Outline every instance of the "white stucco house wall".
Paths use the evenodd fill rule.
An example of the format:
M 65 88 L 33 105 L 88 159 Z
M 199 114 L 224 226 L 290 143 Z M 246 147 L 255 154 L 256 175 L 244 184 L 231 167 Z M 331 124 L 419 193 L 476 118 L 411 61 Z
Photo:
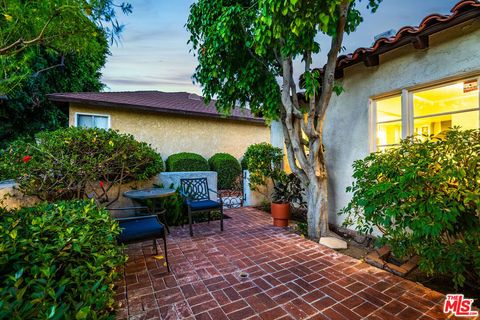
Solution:
M 449 16 L 431 15 L 423 20 L 418 27 L 404 27 L 393 37 L 380 39 L 370 48 L 360 48 L 350 55 L 339 57 L 337 64 L 337 80 L 341 82 L 345 91 L 339 96 L 334 96 L 327 112 L 324 130 L 324 140 L 329 178 L 329 222 L 340 226 L 345 218 L 336 214 L 351 200 L 351 194 L 346 193 L 346 187 L 352 184 L 352 165 L 355 160 L 364 158 L 370 153 L 394 146 L 402 138 L 419 133 L 437 134 L 449 127 L 459 125 L 465 128 L 478 128 L 480 121 L 480 101 L 478 87 L 480 79 L 480 3 L 473 1 L 463 1 L 454 7 Z M 281 130 L 272 126 L 272 136 L 281 136 Z

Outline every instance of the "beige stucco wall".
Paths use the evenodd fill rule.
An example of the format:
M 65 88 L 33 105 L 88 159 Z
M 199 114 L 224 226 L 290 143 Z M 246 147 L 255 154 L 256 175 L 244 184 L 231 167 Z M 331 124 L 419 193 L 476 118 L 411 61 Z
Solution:
M 123 132 L 132 134 L 137 140 L 150 143 L 161 155 L 165 159 L 172 154 L 180 152 L 192 152 L 197 153 L 207 158 L 218 152 L 228 152 L 240 160 L 249 145 L 256 143 L 270 141 L 270 130 L 266 125 L 242 121 L 235 121 L 224 119 L 217 119 L 202 117 L 181 116 L 130 110 L 121 110 L 110 108 L 71 104 L 69 114 L 69 124 L 74 125 L 75 113 L 110 114 L 111 128 Z
M 346 69 L 343 84 L 345 92 L 338 97 L 334 96 L 327 112 L 324 134 L 324 144 L 326 148 L 329 177 L 329 203 L 330 221 L 339 224 L 344 220 L 344 216 L 337 216 L 338 211 L 346 205 L 351 198 L 351 194 L 347 194 L 345 190 L 352 182 L 352 165 L 355 160 L 366 157 L 369 152 L 369 99 L 388 93 L 401 92 L 402 89 L 411 89 L 446 80 L 461 78 L 473 75 L 480 75 L 480 60 L 478 56 L 480 49 L 480 20 L 467 23 L 453 29 L 444 31 L 430 37 L 430 48 L 423 50 L 415 50 L 411 45 L 389 53 L 380 57 L 380 66 L 368 68 L 361 63 Z

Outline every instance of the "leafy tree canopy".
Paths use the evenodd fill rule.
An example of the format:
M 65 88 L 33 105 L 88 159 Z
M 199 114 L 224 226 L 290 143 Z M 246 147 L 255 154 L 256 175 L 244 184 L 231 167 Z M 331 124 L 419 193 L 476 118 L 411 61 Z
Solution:
M 0 100 L 0 148 L 4 147 L 11 141 L 22 136 L 33 136 L 36 132 L 44 130 L 54 130 L 67 124 L 67 111 L 48 101 L 46 94 L 55 92 L 82 91 L 100 91 L 103 87 L 100 70 L 104 66 L 110 43 L 118 39 L 122 27 L 116 19 L 116 8 L 130 14 L 132 8 L 130 4 L 124 3 L 117 5 L 110 0 L 93 0 L 89 1 L 71 0 L 32 1 L 0 1 L 0 69 L 2 73 L 0 80 L 0 95 L 6 95 L 8 99 L 4 101 Z
M 254 113 L 261 115 L 268 119 L 278 119 L 280 114 L 281 92 L 276 77 L 282 76 L 282 57 L 301 57 L 311 61 L 311 54 L 320 53 L 320 46 L 315 37 L 320 33 L 332 36 L 336 34 L 339 17 L 338 9 L 342 0 L 316 1 L 244 0 L 240 1 L 224 0 L 216 1 L 200 0 L 191 6 L 191 11 L 186 27 L 191 33 L 190 42 L 198 56 L 198 66 L 193 78 L 203 86 L 203 93 L 206 99 L 211 99 L 215 96 L 219 110 L 229 113 L 234 105 L 249 106 Z M 356 1 L 350 1 L 345 32 L 352 32 L 362 20 L 360 13 L 356 8 Z M 318 81 L 311 81 L 308 90 L 313 91 L 319 87 Z M 378 0 L 370 0 L 367 5 L 374 9 L 378 6 Z
M 87 52 L 97 49 L 94 40 L 100 35 L 114 41 L 123 28 L 116 19 L 116 8 L 120 9 L 125 13 L 130 13 L 132 9 L 131 4 L 125 3 L 117 5 L 111 0 L 48 0 L 44 1 L 29 0 L 25 1 L 0 1 L 0 65 L 3 70 L 0 82 L 0 93 L 8 94 L 22 80 L 38 70 L 32 69 L 31 61 L 35 58 L 35 54 L 25 49 L 37 45 L 41 45 L 51 50 L 63 53 Z

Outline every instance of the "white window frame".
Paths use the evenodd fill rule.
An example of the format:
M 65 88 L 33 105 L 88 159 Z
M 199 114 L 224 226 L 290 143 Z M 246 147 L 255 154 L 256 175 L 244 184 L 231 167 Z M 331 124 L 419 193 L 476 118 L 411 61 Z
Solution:
M 75 112 L 74 121 L 74 126 L 77 127 L 78 125 L 78 116 L 79 116 L 83 115 L 88 116 L 107 117 L 107 130 L 111 128 L 111 118 L 109 114 L 101 114 L 91 113 L 79 112 Z
M 414 134 L 414 102 L 413 95 L 418 92 L 446 86 L 456 83 L 472 80 L 477 80 L 477 82 L 480 86 L 480 75 L 471 75 L 469 76 L 459 77 L 454 79 L 439 81 L 433 84 L 417 86 L 410 89 L 402 89 L 401 92 L 393 92 L 387 95 L 376 96 L 369 99 L 369 131 L 370 135 L 369 140 L 369 151 L 374 152 L 378 151 L 376 135 L 377 122 L 376 119 L 377 112 L 376 107 L 376 102 L 380 100 L 397 96 L 401 93 L 402 109 L 402 116 L 401 120 L 402 126 L 402 139 L 403 139 Z M 474 108 L 451 112 L 433 114 L 419 117 L 416 118 L 432 117 L 439 115 L 461 113 L 479 111 L 479 124 L 480 122 L 480 93 L 479 95 L 478 108 Z

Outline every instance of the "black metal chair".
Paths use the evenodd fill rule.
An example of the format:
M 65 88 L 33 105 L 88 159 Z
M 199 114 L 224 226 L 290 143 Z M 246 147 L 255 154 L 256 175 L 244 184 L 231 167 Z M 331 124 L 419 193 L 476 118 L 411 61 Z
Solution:
M 220 211 L 220 221 L 221 231 L 223 231 L 223 204 L 219 193 L 209 188 L 207 178 L 193 178 L 189 179 L 180 179 L 180 192 L 184 199 L 185 203 L 187 206 L 190 234 L 190 236 L 193 236 L 192 219 L 192 214 L 208 212 L 208 224 L 210 221 L 210 215 L 211 211 L 218 210 Z M 210 191 L 217 194 L 219 200 L 215 201 L 210 199 Z
M 109 208 L 108 210 L 112 213 L 116 211 L 134 211 L 135 216 L 129 217 L 113 218 L 118 222 L 121 229 L 122 229 L 120 234 L 117 238 L 118 243 L 127 244 L 152 240 L 156 256 L 158 254 L 157 239 L 162 238 L 164 243 L 164 251 L 166 266 L 169 273 L 170 271 L 167 252 L 167 245 L 165 227 L 160 221 L 157 215 L 136 215 L 143 213 L 149 213 L 149 207 L 126 207 L 122 208 Z

